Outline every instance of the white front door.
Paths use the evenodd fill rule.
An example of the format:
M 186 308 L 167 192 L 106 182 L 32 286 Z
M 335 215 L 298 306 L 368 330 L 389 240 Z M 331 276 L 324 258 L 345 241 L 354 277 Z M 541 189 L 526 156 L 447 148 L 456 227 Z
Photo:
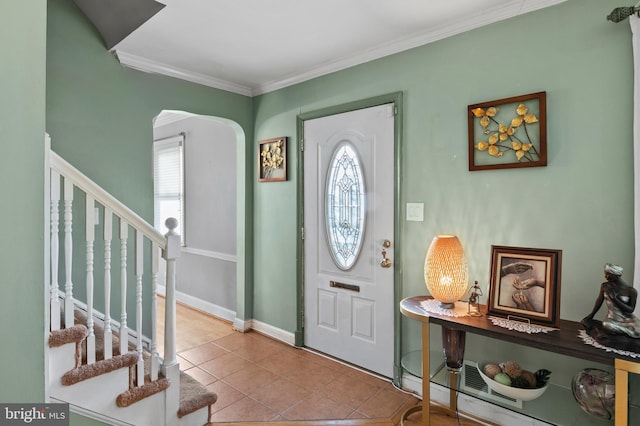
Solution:
M 387 104 L 304 121 L 304 337 L 306 346 L 388 377 L 393 377 L 394 331 L 394 104 Z

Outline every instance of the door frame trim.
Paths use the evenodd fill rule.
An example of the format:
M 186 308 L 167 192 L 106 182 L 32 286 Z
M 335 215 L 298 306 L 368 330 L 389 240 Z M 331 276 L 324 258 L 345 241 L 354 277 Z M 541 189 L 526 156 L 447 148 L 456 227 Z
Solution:
M 403 127 L 403 92 L 396 92 L 298 114 L 297 119 L 297 139 L 298 143 L 297 158 L 297 265 L 297 286 L 296 309 L 297 315 L 295 337 L 295 345 L 300 347 L 304 346 L 304 266 L 305 262 L 303 237 L 304 221 L 304 121 L 352 111 L 393 103 L 395 107 L 394 130 L 394 237 L 393 259 L 395 263 L 394 274 L 394 350 L 393 383 L 399 386 L 401 381 L 402 373 L 402 368 L 400 364 L 402 343 L 401 322 L 401 316 L 399 305 L 402 295 L 402 272 L 403 266 L 400 246 L 397 242 L 402 233 L 403 223 L 401 213 L 401 189 L 400 180 Z

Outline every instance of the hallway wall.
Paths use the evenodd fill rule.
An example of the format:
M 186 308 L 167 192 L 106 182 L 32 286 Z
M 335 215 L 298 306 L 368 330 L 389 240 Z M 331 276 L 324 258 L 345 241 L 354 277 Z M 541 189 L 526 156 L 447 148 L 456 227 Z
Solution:
M 423 278 L 424 254 L 436 233 L 453 233 L 459 237 L 468 255 L 471 280 L 478 280 L 487 295 L 492 245 L 563 249 L 561 296 L 561 318 L 579 320 L 591 310 L 602 279 L 603 263 L 613 261 L 625 266 L 625 280 L 633 280 L 633 253 L 632 70 L 630 30 L 628 23 L 615 24 L 606 20 L 612 3 L 595 0 L 570 0 L 564 3 L 517 17 L 257 97 L 255 101 L 255 134 L 257 140 L 278 136 L 291 136 L 288 182 L 255 187 L 255 318 L 293 332 L 296 328 L 297 285 L 296 262 L 297 229 L 296 224 L 299 152 L 296 148 L 296 115 L 396 91 L 404 92 L 404 129 L 400 178 L 402 212 L 400 219 L 403 232 L 394 238 L 402 256 L 403 296 L 427 294 Z M 468 168 L 467 105 L 540 91 L 547 91 L 548 167 L 470 172 Z M 417 322 L 403 319 L 403 353 L 420 346 L 420 331 Z M 424 222 L 408 222 L 403 219 L 406 202 L 425 203 Z M 273 252 L 286 261 L 273 262 Z

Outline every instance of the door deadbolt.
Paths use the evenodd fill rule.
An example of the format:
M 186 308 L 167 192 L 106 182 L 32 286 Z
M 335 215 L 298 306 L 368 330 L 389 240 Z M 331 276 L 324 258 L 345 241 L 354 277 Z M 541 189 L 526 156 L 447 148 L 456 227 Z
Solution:
M 383 268 L 390 268 L 392 264 L 392 261 L 386 257 L 387 252 L 383 248 L 382 253 L 382 259 L 380 262 L 380 266 Z

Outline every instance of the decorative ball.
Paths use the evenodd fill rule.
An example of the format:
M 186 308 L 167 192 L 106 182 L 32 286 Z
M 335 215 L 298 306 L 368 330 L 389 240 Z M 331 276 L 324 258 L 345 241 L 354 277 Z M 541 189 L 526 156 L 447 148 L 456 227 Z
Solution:
M 613 418 L 615 398 L 615 391 L 614 376 L 606 371 L 593 368 L 587 368 L 578 373 L 572 380 L 572 389 L 574 397 L 582 409 L 587 413 L 595 417 L 609 420 Z
M 495 364 L 487 364 L 484 368 L 483 372 L 490 378 L 492 379 L 498 374 L 502 372 L 499 366 Z
M 515 379 L 521 375 L 522 370 L 518 363 L 514 361 L 508 361 L 501 365 L 503 372 L 507 374 L 511 379 Z
M 178 220 L 175 218 L 171 217 L 165 220 L 165 226 L 170 230 L 176 229 L 178 225 Z
M 511 378 L 505 373 L 499 373 L 494 376 L 493 380 L 494 380 L 499 383 L 507 386 L 511 386 Z
M 537 386 L 537 380 L 535 374 L 527 370 L 522 370 L 520 377 L 521 378 L 525 380 L 527 384 L 527 388 L 536 388 Z

